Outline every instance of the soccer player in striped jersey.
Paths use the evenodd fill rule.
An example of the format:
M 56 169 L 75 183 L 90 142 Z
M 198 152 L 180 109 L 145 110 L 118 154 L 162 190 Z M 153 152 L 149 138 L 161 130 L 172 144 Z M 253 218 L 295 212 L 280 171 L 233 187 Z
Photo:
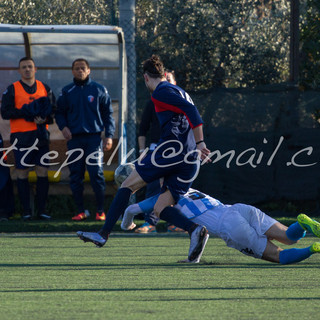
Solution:
M 289 264 L 298 262 L 308 258 L 313 254 L 320 252 L 320 242 L 314 242 L 310 247 L 302 248 L 282 249 L 272 242 L 273 239 L 287 245 L 292 245 L 298 242 L 300 238 L 305 236 L 307 230 L 316 237 L 320 237 L 320 223 L 311 219 L 306 214 L 300 214 L 297 218 L 298 221 L 289 226 L 289 228 L 272 218 L 253 206 L 239 203 L 232 205 L 227 205 L 223 204 L 218 200 L 191 188 L 186 194 L 181 197 L 176 206 L 190 220 L 198 224 L 206 226 L 210 235 L 221 238 L 226 242 L 227 246 L 238 250 L 246 255 L 276 263 L 285 264 Z M 136 204 L 131 205 L 126 209 L 121 226 L 123 230 L 131 230 L 136 227 L 132 219 L 136 214 L 143 213 L 152 215 L 154 205 L 158 196 L 154 196 Z M 199 262 L 203 251 L 202 251 L 197 260 L 191 261 L 188 259 L 182 262 Z

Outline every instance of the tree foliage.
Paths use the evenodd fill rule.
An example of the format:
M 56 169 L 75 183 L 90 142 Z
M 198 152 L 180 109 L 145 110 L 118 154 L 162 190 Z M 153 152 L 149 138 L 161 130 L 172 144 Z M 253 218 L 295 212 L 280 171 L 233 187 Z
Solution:
M 320 31 L 320 2 L 317 0 L 306 0 L 302 9 L 301 34 L 300 38 L 301 50 L 300 79 L 302 85 L 308 88 L 319 88 L 320 84 L 320 43 L 319 39 Z
M 289 22 L 289 14 L 288 1 L 282 0 L 277 1 L 237 0 L 219 0 L 215 1 L 207 0 L 144 0 L 137 3 L 137 49 L 138 57 L 145 57 L 151 53 L 158 53 L 169 67 L 177 70 L 179 83 L 189 89 L 205 89 L 216 86 L 238 87 L 281 82 L 285 80 L 288 74 Z
M 282 0 L 136 0 L 136 34 L 137 66 L 153 53 L 159 54 L 168 68 L 176 70 L 179 84 L 189 90 L 207 89 L 215 86 L 222 87 L 246 87 L 284 82 L 289 77 L 289 41 L 290 1 Z M 1 0 L 0 5 L 0 23 L 27 24 L 98 24 L 116 25 L 119 21 L 119 0 Z M 306 8 L 301 19 L 302 60 L 301 67 L 301 78 L 304 84 L 312 87 L 319 86 L 320 78 L 318 71 L 319 65 L 320 4 L 318 0 L 300 0 Z
M 43 24 L 111 24 L 115 21 L 114 17 L 115 7 L 117 5 L 117 1 L 111 0 L 88 0 L 84 1 L 80 0 L 2 0 L 0 4 L 0 23 L 20 24 L 24 25 Z

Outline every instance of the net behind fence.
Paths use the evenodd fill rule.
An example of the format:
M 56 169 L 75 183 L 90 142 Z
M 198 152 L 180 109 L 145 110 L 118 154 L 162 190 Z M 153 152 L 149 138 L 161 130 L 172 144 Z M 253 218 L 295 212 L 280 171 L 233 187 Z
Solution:
M 262 201 L 281 199 L 301 200 L 317 198 L 319 194 L 320 170 L 320 132 L 318 123 L 314 118 L 319 105 L 320 91 L 301 92 L 279 86 L 260 90 L 247 90 L 217 89 L 208 93 L 192 94 L 193 99 L 200 110 L 205 123 L 205 130 L 206 142 L 212 153 L 213 163 L 202 165 L 200 173 L 195 183 L 196 187 L 226 202 L 243 202 L 254 203 Z

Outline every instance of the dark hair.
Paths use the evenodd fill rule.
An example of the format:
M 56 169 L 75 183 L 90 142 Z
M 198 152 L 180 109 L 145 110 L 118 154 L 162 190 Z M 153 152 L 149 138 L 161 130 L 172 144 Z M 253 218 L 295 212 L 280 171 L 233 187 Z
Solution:
M 90 68 L 89 63 L 86 59 L 82 58 L 77 58 L 79 59 L 74 60 L 72 64 L 72 69 L 73 69 L 76 62 L 84 62 L 86 64 L 87 68 Z
M 151 58 L 148 59 L 143 62 L 143 74 L 147 73 L 151 78 L 163 78 L 165 75 L 164 67 L 163 63 L 160 58 L 160 57 L 156 55 L 152 55 Z
M 31 61 L 35 64 L 34 60 L 30 57 L 26 57 L 28 56 L 21 58 L 19 61 L 18 67 L 20 67 L 20 63 L 23 61 Z

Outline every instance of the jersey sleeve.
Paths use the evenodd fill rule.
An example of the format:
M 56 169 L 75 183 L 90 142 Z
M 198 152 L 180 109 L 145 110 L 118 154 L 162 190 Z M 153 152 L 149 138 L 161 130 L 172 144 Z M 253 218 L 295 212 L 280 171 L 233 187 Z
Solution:
M 1 115 L 4 120 L 17 119 L 21 118 L 25 118 L 23 111 L 20 109 L 15 108 L 15 97 L 14 86 L 10 85 L 5 91 L 2 96 L 1 109 Z
M 138 203 L 139 206 L 143 212 L 144 213 L 151 213 L 153 211 L 155 203 L 156 203 L 159 197 L 159 193 L 158 195 L 156 195 Z
M 55 115 L 55 119 L 58 126 L 61 131 L 64 127 L 67 127 L 67 105 L 68 105 L 65 91 L 63 89 L 57 101 L 57 106 Z
M 113 110 L 110 96 L 106 88 L 102 86 L 100 97 L 100 112 L 101 116 L 105 129 L 105 137 L 108 138 L 112 138 L 114 134 L 115 130 L 115 121 L 113 117 Z

